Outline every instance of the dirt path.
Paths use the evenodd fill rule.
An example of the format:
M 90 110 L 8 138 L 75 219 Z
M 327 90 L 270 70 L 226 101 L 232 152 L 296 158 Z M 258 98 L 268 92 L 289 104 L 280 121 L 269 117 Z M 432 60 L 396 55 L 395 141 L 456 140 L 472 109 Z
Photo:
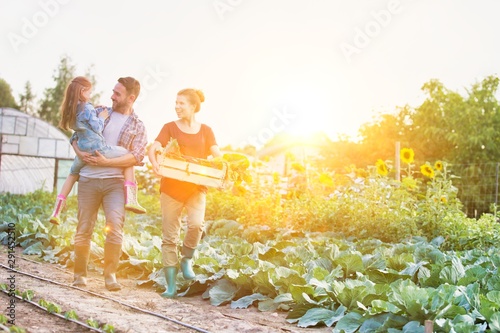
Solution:
M 15 261 L 16 270 L 59 283 L 59 285 L 19 273 L 14 273 L 0 266 L 0 283 L 7 283 L 11 275 L 15 275 L 15 288 L 21 291 L 32 290 L 36 293 L 33 301 L 37 302 L 41 299 L 59 305 L 63 312 L 74 310 L 82 323 L 91 318 L 102 324 L 106 323 L 112 325 L 117 332 L 210 332 L 214 333 L 233 332 L 244 333 L 307 332 L 322 333 L 331 332 L 333 328 L 300 328 L 285 321 L 286 313 L 278 312 L 259 312 L 255 307 L 248 309 L 231 309 L 229 305 L 216 307 L 200 296 L 182 297 L 175 299 L 165 299 L 151 288 L 138 287 L 134 280 L 118 279 L 124 288 L 118 292 L 110 292 L 105 289 L 102 276 L 95 272 L 90 272 L 89 285 L 83 290 L 71 287 L 72 271 L 58 265 L 36 261 L 36 257 L 22 255 L 18 248 Z M 56 317 L 18 299 L 15 306 L 15 324 L 32 332 L 92 332 L 88 329 Z M 7 248 L 3 245 L 0 249 L 0 264 L 8 267 Z M 5 305 L 9 304 L 8 294 L 0 293 L 1 302 Z M 2 313 L 7 313 L 6 307 L 2 307 Z M 143 312 L 133 307 L 147 311 Z

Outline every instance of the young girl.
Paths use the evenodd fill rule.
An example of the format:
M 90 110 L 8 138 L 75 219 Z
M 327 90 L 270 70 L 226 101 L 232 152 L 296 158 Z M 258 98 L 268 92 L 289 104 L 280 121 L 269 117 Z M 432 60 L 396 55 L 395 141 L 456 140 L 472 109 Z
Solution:
M 91 153 L 97 150 L 108 158 L 112 158 L 122 156 L 129 152 L 124 147 L 107 145 L 103 136 L 102 131 L 104 127 L 104 120 L 109 117 L 108 108 L 103 108 L 95 109 L 89 101 L 92 88 L 91 82 L 85 77 L 78 76 L 74 78 L 67 87 L 61 109 L 61 118 L 59 126 L 66 130 L 73 129 L 78 137 L 78 146 L 80 150 Z M 60 223 L 60 214 L 65 204 L 66 198 L 70 193 L 73 186 L 78 179 L 80 170 L 85 164 L 77 155 L 70 170 L 70 173 L 65 181 L 57 198 L 50 222 L 57 225 Z M 126 199 L 125 209 L 141 215 L 147 212 L 137 201 L 137 186 L 135 182 L 134 171 L 133 167 L 124 168 L 125 187 Z

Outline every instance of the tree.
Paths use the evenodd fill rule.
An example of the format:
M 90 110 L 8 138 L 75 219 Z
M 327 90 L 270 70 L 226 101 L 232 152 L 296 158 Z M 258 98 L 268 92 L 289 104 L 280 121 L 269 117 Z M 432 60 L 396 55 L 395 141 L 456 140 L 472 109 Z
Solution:
M 43 98 L 39 108 L 39 117 L 58 128 L 60 117 L 60 107 L 63 101 L 66 88 L 70 82 L 75 76 L 76 66 L 72 64 L 71 58 L 68 56 L 63 56 L 60 61 L 59 65 L 53 76 L 55 87 L 45 89 Z M 93 64 L 85 72 L 85 76 L 89 79 L 95 88 L 96 83 L 96 79 L 93 73 Z M 101 94 L 93 92 L 92 97 L 90 102 L 96 104 Z M 69 135 L 71 133 L 64 131 Z
M 316 159 L 316 163 L 318 170 L 324 170 L 333 171 L 337 173 L 343 174 L 347 172 L 351 166 L 359 167 L 361 166 L 365 167 L 367 162 L 360 152 L 360 144 L 348 140 L 344 137 L 340 137 L 336 142 L 329 141 L 320 148 L 320 152 Z
M 97 82 L 95 74 L 93 74 L 94 69 L 94 65 L 91 65 L 85 72 L 85 77 L 89 79 L 91 83 L 94 88 L 96 87 Z M 94 89 L 92 92 L 90 101 L 94 106 L 99 104 L 100 99 L 102 94 Z
M 464 101 L 464 106 L 456 116 L 454 127 L 458 133 L 453 142 L 457 147 L 452 157 L 455 162 L 466 163 L 474 163 L 497 162 L 500 160 L 500 134 L 498 130 L 500 127 L 500 106 L 498 101 L 495 96 L 497 94 L 499 83 L 499 77 L 489 76 L 480 82 L 473 84 Z
M 59 110 L 63 100 L 66 88 L 69 83 L 75 75 L 75 66 L 71 64 L 71 59 L 67 56 L 63 56 L 57 69 L 53 77 L 55 83 L 54 87 L 45 89 L 43 98 L 40 105 L 39 114 L 40 118 L 57 127 L 60 119 L 60 114 Z
M 500 123 L 500 107 L 495 96 L 498 89 L 499 79 L 493 76 L 488 76 L 483 81 L 473 84 L 466 96 L 462 96 L 458 93 L 445 88 L 443 84 L 436 80 L 432 80 L 425 84 L 422 89 L 429 95 L 424 102 L 410 113 L 411 124 L 406 132 L 406 137 L 415 151 L 420 153 L 426 161 L 445 160 L 452 163 L 474 163 L 497 162 L 500 158 L 500 134 L 498 130 Z
M 422 104 L 410 112 L 411 121 L 407 133 L 407 139 L 414 150 L 418 159 L 422 162 L 440 160 L 450 160 L 456 149 L 458 132 L 460 126 L 456 127 L 462 120 L 460 115 L 464 113 L 464 98 L 459 94 L 446 88 L 440 81 L 433 79 L 423 85 L 422 89 L 428 96 Z
M 26 81 L 25 87 L 24 94 L 20 94 L 19 97 L 20 101 L 20 105 L 19 110 L 33 116 L 37 116 L 37 112 L 35 110 L 35 104 L 34 106 L 36 96 L 33 94 L 31 85 L 30 81 Z
M 17 109 L 19 109 L 19 107 L 16 102 L 12 94 L 12 90 L 9 84 L 4 80 L 0 78 L 0 107 L 9 107 Z
M 428 96 L 420 106 L 414 108 L 407 106 L 400 108 L 393 114 L 382 114 L 371 123 L 364 124 L 360 129 L 363 155 L 369 157 L 372 161 L 376 158 L 388 159 L 394 157 L 394 148 L 395 142 L 400 142 L 402 147 L 409 147 L 415 151 L 417 163 L 433 162 L 437 160 L 442 160 L 452 163 L 480 163 L 498 161 L 500 157 L 500 107 L 495 96 L 500 80 L 496 77 L 491 76 L 478 83 L 472 85 L 465 96 L 446 88 L 440 81 L 433 79 L 423 85 L 422 89 Z
M 500 134 L 498 130 L 500 123 L 500 106 L 495 96 L 498 90 L 499 81 L 498 77 L 490 76 L 480 82 L 473 84 L 471 88 L 467 90 L 467 95 L 463 97 L 454 92 L 443 90 L 429 90 L 429 97 L 417 111 L 419 117 L 415 117 L 415 122 L 420 124 L 420 127 L 427 129 L 421 133 L 428 136 L 433 135 L 431 143 L 434 148 L 434 159 L 444 159 L 452 164 L 452 173 L 458 177 L 454 183 L 460 190 L 458 195 L 464 206 L 465 212 L 471 217 L 477 217 L 486 212 L 491 212 L 490 205 L 497 202 L 497 180 L 490 177 L 492 167 L 498 168 L 498 163 L 500 159 Z M 423 123 L 425 116 L 422 112 L 441 112 L 441 117 L 435 122 L 431 122 L 428 116 Z M 442 156 L 438 156 L 436 148 L 438 146 Z
M 395 154 L 395 146 L 398 141 L 404 148 L 408 143 L 406 137 L 408 118 L 409 107 L 406 106 L 398 109 L 393 113 L 389 113 L 379 114 L 371 123 L 367 123 L 361 126 L 359 132 L 361 138 L 361 142 L 358 149 L 358 157 L 355 164 L 360 167 L 365 167 L 369 165 L 374 165 L 378 159 L 387 160 L 394 160 Z
M 500 159 L 500 106 L 496 97 L 500 78 L 490 75 L 480 82 L 473 84 L 465 96 L 448 89 L 438 80 L 431 80 L 423 85 L 422 89 L 428 96 L 420 106 L 414 108 L 406 107 L 401 109 L 397 115 L 385 115 L 376 123 L 363 127 L 361 131 L 364 135 L 363 143 L 367 155 L 375 153 L 388 157 L 390 147 L 394 147 L 394 142 L 400 141 L 402 146 L 412 148 L 415 152 L 415 161 L 417 165 L 427 162 L 433 163 L 439 160 L 447 162 L 453 166 L 452 173 L 459 177 L 454 183 L 461 189 L 460 198 L 469 216 L 477 216 L 489 209 L 489 204 L 496 201 L 490 197 L 495 191 L 492 180 L 484 176 L 485 164 L 496 164 Z

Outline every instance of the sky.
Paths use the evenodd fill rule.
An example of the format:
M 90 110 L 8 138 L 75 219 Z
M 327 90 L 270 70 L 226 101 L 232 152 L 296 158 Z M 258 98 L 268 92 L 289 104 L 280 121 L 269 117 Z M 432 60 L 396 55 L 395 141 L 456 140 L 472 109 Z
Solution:
M 391 113 L 405 104 L 416 108 L 426 98 L 420 87 L 431 79 L 438 79 L 449 89 L 465 94 L 468 88 L 490 75 L 497 75 L 500 67 L 500 19 L 500 1 L 494 0 L 185 0 L 104 1 L 99 0 L 0 0 L 0 77 L 10 85 L 17 101 L 28 80 L 37 98 L 42 99 L 44 90 L 54 86 L 53 78 L 62 57 L 68 56 L 81 76 L 90 67 L 98 80 L 94 91 L 102 94 L 100 104 L 110 105 L 111 90 L 120 76 L 133 76 L 142 83 L 142 91 L 134 109 L 147 127 L 148 141 L 153 142 L 164 123 L 177 119 L 174 108 L 177 92 L 185 87 L 203 90 L 206 99 L 196 119 L 212 127 L 220 146 L 242 147 L 247 143 L 260 147 L 276 134 L 287 133 L 306 136 L 320 130 L 334 140 L 341 134 L 356 139 L 360 126 L 373 120 L 379 113 Z

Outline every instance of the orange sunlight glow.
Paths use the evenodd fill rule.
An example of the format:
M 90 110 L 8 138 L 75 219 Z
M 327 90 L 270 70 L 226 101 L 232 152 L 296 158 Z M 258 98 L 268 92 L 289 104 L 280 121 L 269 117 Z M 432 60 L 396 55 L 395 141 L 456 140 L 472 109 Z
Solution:
M 346 112 L 346 108 L 341 105 L 343 103 L 341 99 L 336 97 L 332 85 L 323 79 L 312 84 L 305 82 L 295 82 L 288 86 L 288 90 L 283 96 L 283 104 L 287 106 L 292 119 L 283 130 L 284 133 L 302 141 L 307 141 L 321 133 L 325 134 L 332 140 L 336 140 L 338 135 L 346 133 L 346 123 L 357 123 L 359 119 L 352 113 Z

